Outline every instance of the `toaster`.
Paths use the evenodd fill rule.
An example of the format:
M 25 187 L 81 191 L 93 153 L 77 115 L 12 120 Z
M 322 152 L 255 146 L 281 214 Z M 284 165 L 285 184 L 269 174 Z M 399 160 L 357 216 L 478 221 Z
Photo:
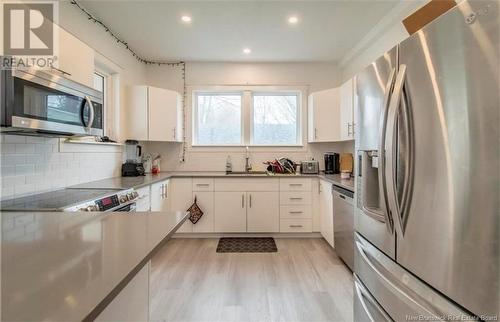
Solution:
M 320 162 L 312 160 L 314 161 L 301 161 L 301 173 L 304 174 L 319 174 L 319 163 Z

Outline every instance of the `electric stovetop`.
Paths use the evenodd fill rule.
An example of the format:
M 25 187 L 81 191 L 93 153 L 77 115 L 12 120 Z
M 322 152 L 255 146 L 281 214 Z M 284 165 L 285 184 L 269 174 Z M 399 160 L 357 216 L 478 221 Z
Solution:
M 0 201 L 0 210 L 5 211 L 61 211 L 65 208 L 96 199 L 121 191 L 123 189 L 63 189 L 44 193 Z

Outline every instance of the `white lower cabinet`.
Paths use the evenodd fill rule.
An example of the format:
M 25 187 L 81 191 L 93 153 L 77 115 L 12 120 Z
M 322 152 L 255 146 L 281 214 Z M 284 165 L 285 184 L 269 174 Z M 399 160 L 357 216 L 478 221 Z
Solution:
M 332 184 L 324 180 L 320 180 L 320 189 L 319 193 L 320 211 L 321 234 L 328 243 L 334 248 L 334 240 L 333 205 Z
M 193 192 L 192 200 L 196 199 L 198 205 L 203 212 L 203 215 L 196 224 L 192 224 L 192 231 L 196 233 L 203 233 L 214 232 L 214 192 L 201 191 L 197 192 Z
M 170 209 L 173 211 L 186 211 L 191 206 L 193 202 L 192 189 L 192 178 L 172 178 L 171 181 L 171 192 L 170 196 L 171 198 Z M 177 232 L 183 233 L 193 232 L 193 225 L 189 219 L 187 219 Z
M 151 210 L 151 205 L 150 186 L 145 186 L 147 187 L 143 187 L 136 190 L 139 195 L 139 197 L 136 203 L 136 211 L 139 212 L 147 212 Z
M 170 197 L 169 194 L 169 179 L 164 181 L 158 182 L 151 185 L 151 211 L 168 211 L 170 207 L 169 206 Z
M 279 232 L 279 192 L 247 192 L 247 198 L 248 202 L 247 209 L 247 232 Z
M 215 198 L 214 206 L 215 214 L 215 232 L 247 232 L 246 192 L 236 192 L 232 191 L 220 192 L 215 191 Z
M 98 316 L 94 321 L 149 321 L 149 290 L 150 262 L 148 262 L 132 279 Z

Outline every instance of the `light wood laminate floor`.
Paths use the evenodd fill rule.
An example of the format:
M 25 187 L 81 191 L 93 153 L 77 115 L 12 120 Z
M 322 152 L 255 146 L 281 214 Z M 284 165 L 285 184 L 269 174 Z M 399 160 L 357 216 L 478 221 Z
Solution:
M 279 252 L 260 254 L 216 253 L 217 239 L 171 239 L 152 260 L 150 297 L 151 321 L 339 321 L 352 321 L 353 293 L 353 285 L 352 274 L 336 255 L 334 250 L 322 239 L 276 239 Z

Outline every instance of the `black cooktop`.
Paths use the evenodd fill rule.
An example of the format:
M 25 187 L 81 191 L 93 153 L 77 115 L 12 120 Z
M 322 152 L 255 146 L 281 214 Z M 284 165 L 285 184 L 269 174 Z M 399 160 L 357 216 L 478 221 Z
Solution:
M 107 195 L 119 192 L 122 189 L 63 189 L 54 191 L 33 195 L 0 201 L 0 210 L 5 211 L 13 210 L 20 211 L 61 211 L 65 208 L 82 203 L 103 197 Z

